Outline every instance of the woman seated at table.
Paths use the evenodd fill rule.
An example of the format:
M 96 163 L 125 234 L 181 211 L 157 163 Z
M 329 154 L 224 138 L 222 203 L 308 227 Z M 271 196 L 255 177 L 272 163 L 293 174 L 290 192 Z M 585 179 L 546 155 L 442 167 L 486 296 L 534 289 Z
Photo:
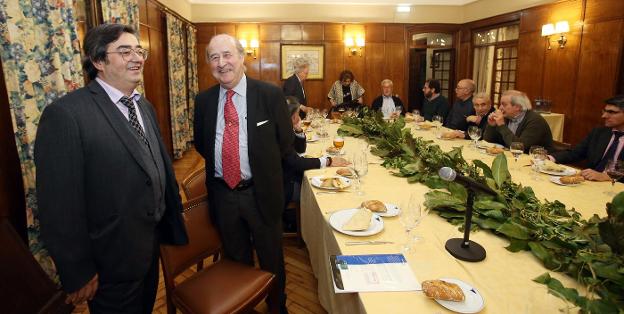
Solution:
M 299 113 L 300 104 L 297 98 L 293 96 L 287 96 L 286 99 L 295 135 L 295 139 L 293 145 L 296 152 L 285 157 L 282 163 L 283 171 L 285 201 L 284 205 L 286 209 L 286 205 L 292 201 L 299 202 L 301 183 L 303 176 L 303 171 L 311 169 L 317 169 L 327 167 L 340 167 L 350 165 L 343 157 L 336 157 L 322 156 L 319 158 L 306 158 L 298 155 L 306 152 L 306 136 L 301 124 L 301 119 Z M 284 210 L 283 219 L 284 229 L 289 232 L 295 231 L 296 227 L 295 214 Z
M 338 109 L 341 107 L 354 108 L 364 103 L 362 97 L 365 91 L 355 79 L 353 73 L 348 70 L 343 70 L 339 76 L 339 80 L 334 82 L 328 94 L 328 98 L 333 108 Z
M 491 105 L 490 95 L 484 92 L 480 92 L 473 96 L 473 106 L 475 110 L 475 115 L 471 115 L 466 117 L 466 121 L 468 122 L 468 129 L 472 126 L 478 126 L 481 131 L 481 139 L 483 136 L 484 132 L 487 125 L 487 119 L 489 114 L 495 111 L 495 108 Z M 455 130 L 453 134 L 456 138 L 461 138 L 470 139 L 468 133 L 463 131 Z

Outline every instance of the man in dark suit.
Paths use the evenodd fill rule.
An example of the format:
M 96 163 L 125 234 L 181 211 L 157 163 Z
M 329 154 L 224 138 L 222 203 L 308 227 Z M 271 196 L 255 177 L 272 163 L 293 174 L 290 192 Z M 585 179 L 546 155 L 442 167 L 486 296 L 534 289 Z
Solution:
M 377 111 L 382 111 L 384 118 L 390 118 L 396 115 L 395 111 L 397 107 L 403 110 L 404 108 L 403 104 L 399 97 L 393 96 L 393 82 L 388 79 L 384 79 L 381 83 L 382 91 L 382 95 L 378 96 L 373 102 L 370 109 Z
M 539 145 L 551 152 L 553 141 L 552 134 L 549 126 L 543 117 L 538 113 L 531 110 L 531 103 L 525 93 L 515 90 L 509 90 L 504 92 L 501 96 L 499 108 L 488 116 L 488 125 L 485 130 L 483 137 L 485 141 L 496 143 L 509 147 L 512 142 L 522 142 L 527 153 L 532 145 Z
M 83 64 L 91 80 L 87 87 L 81 88 L 57 100 L 46 108 L 40 120 L 35 149 L 38 205 L 42 239 L 55 263 L 64 289 L 69 293 L 68 301 L 77 304 L 89 299 L 90 313 L 151 313 L 157 292 L 159 243 L 186 244 L 188 240 L 181 215 L 182 206 L 170 159 L 160 136 L 160 132 L 152 105 L 135 90 L 141 79 L 147 51 L 141 47 L 133 27 L 116 24 L 104 24 L 89 30 L 84 41 L 85 60 Z
M 238 41 L 230 35 L 220 34 L 212 38 L 206 50 L 207 58 L 213 75 L 219 84 L 197 95 L 194 128 L 196 150 L 206 159 L 206 180 L 212 217 L 222 239 L 225 256 L 233 260 L 253 265 L 253 249 L 255 248 L 261 268 L 276 274 L 278 286 L 267 301 L 272 309 L 279 308 L 281 312 L 286 312 L 285 277 L 283 258 L 281 222 L 284 198 L 282 171 L 282 159 L 293 153 L 293 133 L 283 93 L 278 87 L 246 77 L 244 71 L 244 50 Z
M 453 105 L 444 121 L 444 126 L 451 129 L 463 131 L 466 131 L 468 126 L 467 117 L 475 114 L 472 99 L 475 88 L 475 84 L 473 80 L 469 79 L 461 79 L 458 83 L 455 89 L 457 100 Z
M 297 98 L 300 104 L 300 108 L 299 114 L 302 120 L 304 119 L 308 110 L 306 97 L 303 85 L 304 81 L 307 79 L 309 72 L 309 60 L 300 57 L 295 59 L 293 63 L 294 72 L 284 83 L 283 87 L 283 91 L 285 96 L 293 96 Z
M 624 154 L 621 153 L 624 146 L 624 104 L 624 95 L 618 95 L 605 101 L 606 104 L 602 112 L 602 117 L 604 120 L 604 127 L 598 127 L 591 130 L 587 137 L 572 149 L 551 154 L 554 162 L 561 163 L 572 163 L 585 160 L 586 169 L 582 169 L 581 173 L 587 180 L 598 181 L 610 181 L 609 177 L 604 171 L 608 160 L 616 159 L 620 160 L 624 159 Z

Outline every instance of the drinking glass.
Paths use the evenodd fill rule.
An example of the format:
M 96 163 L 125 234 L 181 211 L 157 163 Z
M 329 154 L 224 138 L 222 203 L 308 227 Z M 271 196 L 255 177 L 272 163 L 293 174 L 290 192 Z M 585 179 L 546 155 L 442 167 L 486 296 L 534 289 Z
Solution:
M 338 149 L 342 149 L 342 146 L 343 148 L 345 141 L 344 143 L 344 138 L 343 138 L 339 136 L 335 136 L 333 142 L 334 147 Z
M 432 118 L 432 121 L 435 125 L 436 136 L 440 131 L 441 128 L 443 124 L 444 119 L 443 117 L 438 115 L 434 115 Z
M 402 245 L 401 250 L 405 253 L 410 252 L 412 247 L 413 238 L 411 234 L 412 229 L 416 226 L 418 220 L 415 212 L 415 208 L 410 206 L 409 201 L 403 203 L 405 204 L 401 207 L 401 212 L 399 218 L 401 224 L 404 228 L 406 233 L 406 242 Z
M 420 114 L 419 110 L 415 109 L 413 111 L 412 109 L 412 114 L 417 117 L 421 115 Z
M 423 208 L 420 204 L 420 196 L 416 193 L 411 193 L 409 200 L 407 204 L 407 209 L 412 212 L 415 218 L 415 225 L 414 227 L 418 226 L 427 215 L 428 213 L 428 207 Z M 425 238 L 414 235 L 412 238 L 413 240 L 418 241 Z
M 469 136 L 473 141 L 475 150 L 477 149 L 477 143 L 479 139 L 481 136 L 481 129 L 477 126 L 470 126 L 467 131 Z
M 368 170 L 368 165 L 367 161 L 366 156 L 363 152 L 354 152 L 351 158 L 351 164 L 350 168 L 355 177 L 356 181 L 356 187 L 357 195 L 362 197 L 366 193 L 363 191 L 361 186 L 362 184 L 361 180 L 362 176 L 366 175 Z
M 548 158 L 548 154 L 546 149 L 541 146 L 534 145 L 530 148 L 529 152 L 532 162 L 532 168 L 533 172 L 532 177 L 537 181 L 542 181 L 538 173 L 545 162 Z
M 512 142 L 510 146 L 510 151 L 514 157 L 515 163 L 516 168 L 518 168 L 518 159 L 520 156 L 524 151 L 524 144 L 521 142 Z
M 611 191 L 606 191 L 605 194 L 610 196 L 614 196 L 618 193 L 615 192 L 615 183 L 624 176 L 624 161 L 620 160 L 609 160 L 605 168 L 606 173 L 611 178 L 612 187 Z
M 400 115 L 403 109 L 402 106 L 395 106 L 395 113 L 398 115 Z

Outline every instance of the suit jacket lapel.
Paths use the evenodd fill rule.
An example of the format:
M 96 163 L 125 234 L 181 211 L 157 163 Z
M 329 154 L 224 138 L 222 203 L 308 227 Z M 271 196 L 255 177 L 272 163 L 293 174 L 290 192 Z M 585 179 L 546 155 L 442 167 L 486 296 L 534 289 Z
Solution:
M 144 160 L 141 155 L 140 148 L 133 134 L 128 133 L 132 130 L 127 126 L 128 122 L 123 115 L 112 102 L 102 87 L 94 79 L 88 86 L 93 95 L 94 100 L 115 132 L 119 135 L 120 140 L 136 161 L 147 174 L 148 172 L 147 167 L 144 162 Z
M 248 153 L 250 156 L 252 150 L 251 143 L 255 143 L 254 139 L 256 128 L 256 112 L 258 104 L 257 91 L 257 86 L 252 79 L 247 78 L 247 93 L 246 97 L 247 107 L 247 122 L 248 144 Z

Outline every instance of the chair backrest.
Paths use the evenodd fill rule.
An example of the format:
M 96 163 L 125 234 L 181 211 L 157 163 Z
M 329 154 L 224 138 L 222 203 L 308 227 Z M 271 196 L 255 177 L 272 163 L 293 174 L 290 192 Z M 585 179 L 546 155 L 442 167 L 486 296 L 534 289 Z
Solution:
M 183 180 L 181 185 L 184 192 L 187 200 L 191 200 L 207 195 L 206 180 L 205 166 L 194 171 Z
M 0 306 L 2 313 L 71 313 L 74 307 L 65 303 L 66 294 L 60 290 L 44 271 L 32 255 L 30 251 L 9 222 L 5 219 L 0 219 L 0 247 L 2 251 L 0 255 Z
M 163 269 L 165 280 L 168 278 L 173 279 L 188 268 L 202 261 L 206 258 L 220 253 L 222 246 L 219 235 L 210 218 L 207 196 L 189 201 L 184 204 L 184 211 L 183 215 L 189 239 L 189 244 L 183 246 L 163 245 L 160 246 Z

